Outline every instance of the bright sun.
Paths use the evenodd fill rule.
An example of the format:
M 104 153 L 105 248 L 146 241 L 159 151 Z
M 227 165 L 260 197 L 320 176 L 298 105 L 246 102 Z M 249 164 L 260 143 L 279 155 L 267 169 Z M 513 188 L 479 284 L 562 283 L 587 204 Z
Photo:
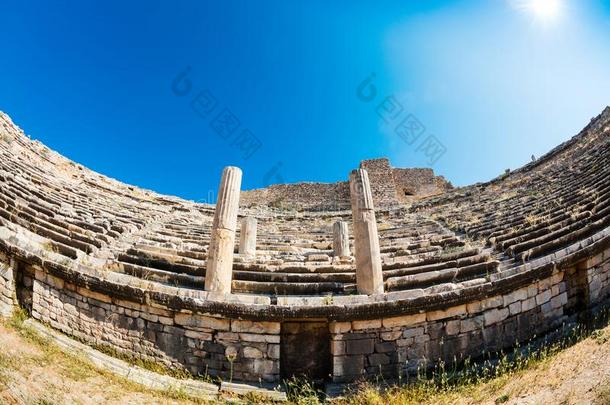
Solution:
M 533 17 L 543 23 L 550 23 L 556 21 L 562 14 L 564 0 L 517 0 L 516 3 L 517 7 L 522 10 L 527 12 Z
M 541 18 L 546 20 L 555 18 L 559 15 L 561 4 L 560 0 L 531 0 L 531 10 L 537 15 Z

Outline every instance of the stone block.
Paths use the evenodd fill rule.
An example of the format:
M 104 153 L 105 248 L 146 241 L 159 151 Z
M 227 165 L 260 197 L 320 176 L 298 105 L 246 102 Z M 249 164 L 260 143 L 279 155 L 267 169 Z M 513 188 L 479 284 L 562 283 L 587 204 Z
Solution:
M 467 306 L 467 312 L 471 314 L 475 314 L 481 312 L 482 310 L 482 305 L 481 301 L 473 301 L 475 302 L 468 303 Z
M 376 329 L 380 329 L 382 325 L 382 321 L 383 320 L 379 319 L 377 320 L 373 320 L 353 321 L 352 324 L 352 329 L 355 330 Z
M 158 316 L 158 320 L 161 324 L 166 325 L 172 325 L 174 324 L 174 320 L 171 318 L 160 316 Z
M 273 343 L 280 344 L 280 335 L 265 335 L 261 334 L 243 333 L 238 334 L 240 340 L 247 342 L 258 342 Z
M 482 300 L 481 302 L 481 306 L 482 310 L 486 310 L 499 307 L 503 305 L 504 301 L 503 297 L 501 296 L 495 296 Z
M 541 291 L 549 289 L 552 285 L 552 279 L 550 278 L 545 278 L 547 279 L 540 280 L 538 283 L 538 287 L 539 291 Z
M 536 284 L 530 286 L 529 285 L 527 289 L 528 293 L 528 298 L 530 298 L 535 297 L 538 293 L 538 288 Z
M 252 347 L 247 346 L 243 348 L 243 355 L 245 358 L 258 359 L 263 358 L 263 354 L 259 349 Z
M 548 301 L 541 305 L 541 310 L 544 316 L 547 317 L 548 317 L 553 310 L 553 308 L 551 304 L 551 301 Z
M 502 321 L 509 316 L 509 308 L 502 308 L 500 309 L 494 309 L 484 312 L 485 321 L 485 325 L 488 326 Z
M 424 327 L 423 326 L 421 327 L 404 329 L 402 332 L 402 337 L 407 338 L 414 337 L 423 335 L 425 331 Z
M 429 321 L 433 321 L 438 320 L 455 317 L 462 316 L 467 314 L 466 305 L 461 305 L 457 306 L 451 307 L 445 310 L 440 310 L 428 312 L 426 315 L 426 319 Z
M 279 365 L 276 361 L 272 360 L 264 359 L 254 359 L 251 365 L 252 372 L 256 375 L 264 375 L 275 374 L 279 373 Z
M 403 331 L 399 329 L 397 330 L 383 332 L 380 334 L 380 338 L 385 341 L 393 341 L 401 337 L 403 333 Z
M 430 340 L 430 336 L 425 334 L 424 335 L 420 335 L 413 338 L 415 343 L 418 344 L 418 343 L 422 343 L 426 342 Z
M 457 335 L 460 331 L 460 327 L 461 321 L 459 320 L 450 320 L 452 321 L 448 321 L 445 327 L 447 335 Z
M 365 359 L 363 355 L 352 355 L 350 356 L 338 356 L 334 357 L 333 366 L 333 376 L 359 376 L 363 374 L 364 368 L 364 359 Z
M 541 305 L 549 301 L 550 301 L 551 297 L 552 297 L 550 289 L 546 289 L 538 294 L 537 296 L 536 294 L 536 304 L 540 306 Z
M 536 301 L 535 296 L 532 297 L 527 299 L 522 302 L 522 310 L 523 312 L 528 311 L 536 307 Z
M 351 322 L 336 322 L 334 321 L 329 323 L 329 329 L 330 333 L 335 334 L 340 334 L 349 332 L 351 329 Z
M 514 291 L 509 294 L 508 294 L 503 297 L 503 306 L 508 306 L 513 303 L 517 301 L 521 301 L 527 299 L 527 288 L 524 288 Z
M 522 308 L 522 302 L 518 301 L 509 305 L 509 309 L 510 315 L 515 315 L 521 312 Z
M 484 316 L 482 315 L 462 320 L 460 324 L 460 333 L 465 333 L 480 329 L 483 327 L 484 323 Z
M 178 325 L 190 327 L 206 328 L 218 331 L 228 331 L 230 327 L 230 321 L 227 319 L 216 318 L 207 316 L 194 314 L 176 313 L 174 317 L 174 322 Z
M 225 350 L 225 356 L 228 358 L 237 358 L 237 357 L 239 353 L 239 347 L 237 346 L 227 346 Z
M 85 288 L 79 287 L 77 289 L 77 293 L 81 295 L 82 296 L 92 299 L 106 303 L 112 303 L 112 299 L 109 296 L 89 290 Z
M 212 340 L 213 336 L 212 333 L 201 332 L 197 331 L 187 330 L 185 332 L 185 336 L 192 339 L 203 340 Z
M 146 313 L 147 312 L 142 312 L 140 315 L 140 317 L 150 322 L 158 322 L 158 315 Z
M 394 352 L 396 349 L 396 345 L 392 342 L 384 342 L 380 343 L 376 343 L 375 346 L 375 352 L 378 353 L 387 353 Z
M 137 303 L 134 303 L 130 301 L 126 301 L 118 299 L 114 298 L 116 299 L 113 299 L 113 303 L 118 306 L 132 310 L 137 311 L 141 311 L 143 306 Z
M 267 353 L 267 357 L 271 359 L 279 359 L 280 357 L 280 345 L 278 344 L 269 344 L 268 347 Z
M 346 353 L 345 346 L 346 346 L 344 341 L 338 340 L 334 340 L 330 342 L 330 350 L 331 354 L 335 356 L 342 355 Z
M 390 357 L 386 354 L 379 353 L 375 353 L 368 356 L 368 362 L 370 366 L 375 366 L 386 365 L 390 363 Z
M 564 274 L 563 270 L 552 275 L 551 280 L 551 284 L 557 284 L 563 280 L 564 276 Z
M 63 290 L 64 288 L 64 280 L 53 276 L 48 274 L 47 273 L 46 279 L 46 283 L 48 284 L 52 287 L 58 290 Z M 37 270 L 37 274 L 42 273 L 41 271 Z M 37 275 L 37 279 L 42 280 L 43 280 L 43 278 L 39 278 Z
M 407 326 L 416 324 L 424 322 L 426 319 L 426 313 L 418 313 L 420 314 L 407 315 L 395 317 L 385 318 L 382 321 L 383 327 L 387 328 L 391 328 L 401 326 Z
M 412 345 L 414 342 L 414 338 L 406 338 L 402 339 L 399 339 L 395 341 L 395 343 L 397 346 L 398 347 L 406 347 Z
M 360 339 L 358 340 L 350 340 L 346 341 L 346 353 L 350 355 L 365 354 L 369 354 L 374 352 L 374 339 Z
M 602 263 L 603 259 L 603 254 L 601 253 L 594 256 L 587 260 L 586 265 L 587 268 L 593 268 L 598 266 Z

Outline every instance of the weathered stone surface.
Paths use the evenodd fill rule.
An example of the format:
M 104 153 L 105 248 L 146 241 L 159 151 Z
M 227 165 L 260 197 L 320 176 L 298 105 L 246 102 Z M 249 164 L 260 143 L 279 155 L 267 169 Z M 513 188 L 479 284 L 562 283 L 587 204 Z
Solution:
M 217 204 L 215 212 L 209 251 L 205 281 L 205 290 L 224 293 L 231 293 L 231 287 L 234 243 L 242 173 L 238 167 L 225 167 L 219 188 Z
M 252 257 L 256 255 L 257 231 L 257 222 L 256 218 L 248 216 L 242 219 L 241 225 L 240 238 L 239 249 L 239 253 L 243 255 Z
M 420 314 L 408 315 L 404 316 L 385 318 L 382 321 L 383 327 L 390 328 L 400 326 L 407 326 L 417 324 L 426 321 L 426 316 L 425 312 Z
M 365 359 L 363 355 L 353 355 L 349 356 L 341 356 L 335 357 L 333 365 L 333 375 L 338 376 L 355 376 L 362 375 L 364 370 L 364 361 Z
M 422 200 L 419 187 L 413 196 L 411 190 L 394 188 L 391 179 L 398 172 L 386 161 L 369 161 L 361 166 L 368 171 L 371 198 L 364 196 L 357 219 L 376 225 L 379 254 L 387 293 L 358 295 L 358 263 L 350 257 L 333 257 L 333 223 L 349 220 L 348 204 L 339 211 L 286 210 L 281 200 L 272 207 L 243 207 L 242 217 L 258 218 L 259 245 L 255 258 L 246 253 L 236 256 L 222 291 L 203 291 L 200 286 L 214 277 L 211 264 L 223 249 L 233 257 L 235 226 L 212 218 L 224 211 L 222 197 L 216 208 L 133 188 L 95 174 L 26 138 L 1 112 L 0 116 L 0 313 L 9 315 L 17 304 L 51 327 L 84 341 L 108 346 L 120 353 L 195 373 L 226 378 L 232 365 L 235 380 L 280 381 L 282 360 L 315 359 L 306 366 L 327 365 L 323 379 L 343 360 L 357 374 L 333 375 L 346 380 L 377 375 L 395 377 L 398 370 L 413 372 L 422 361 L 444 360 L 505 349 L 579 318 L 577 313 L 610 297 L 610 234 L 604 202 L 609 199 L 607 136 L 610 131 L 610 108 L 577 137 L 538 162 L 498 179 Z M 288 324 L 316 324 L 316 333 L 304 340 L 301 335 L 312 330 Z M 348 197 L 348 183 L 327 188 Z M 337 201 L 316 201 L 311 206 L 338 206 Z M 301 193 L 300 199 L 317 198 Z
M 445 310 L 433 311 L 426 313 L 426 317 L 428 321 L 433 321 L 465 315 L 467 312 L 466 305 L 461 305 L 459 306 L 452 307 Z
M 509 308 L 502 308 L 500 309 L 492 309 L 484 313 L 485 321 L 486 326 L 495 324 L 504 320 L 509 316 Z
M 367 321 L 369 320 L 361 321 L 353 321 L 352 324 L 352 328 L 353 330 L 374 329 L 381 328 L 382 324 L 382 319 L 377 319 L 379 320 L 373 320 Z
M 280 323 L 276 322 L 256 322 L 244 320 L 232 320 L 231 323 L 231 331 L 236 332 L 242 332 L 263 334 L 267 334 L 271 335 L 280 333 Z
M 200 315 L 176 313 L 174 318 L 175 324 L 185 326 L 203 328 L 208 328 L 213 330 L 222 331 L 228 331 L 230 328 L 230 321 L 227 319 L 216 318 Z
M 379 294 L 384 292 L 379 241 L 373 201 L 367 172 L 363 168 L 350 172 L 350 197 L 352 209 L 356 264 L 356 279 L 358 292 L 364 294 Z
M 350 340 L 346 341 L 346 350 L 347 354 L 369 354 L 374 352 L 374 339 L 359 339 L 357 340 Z
M 263 353 L 258 349 L 253 347 L 245 347 L 243 350 L 243 354 L 245 358 L 252 358 L 259 359 L 263 357 Z
M 333 226 L 333 252 L 334 256 L 343 257 L 350 256 L 349 235 L 347 222 L 342 221 L 336 221 Z
M 329 328 L 330 332 L 334 334 L 338 334 L 345 333 L 350 331 L 352 326 L 351 322 L 330 322 L 329 324 Z
M 547 289 L 536 295 L 536 304 L 540 306 L 541 305 L 549 301 L 552 297 L 550 289 Z

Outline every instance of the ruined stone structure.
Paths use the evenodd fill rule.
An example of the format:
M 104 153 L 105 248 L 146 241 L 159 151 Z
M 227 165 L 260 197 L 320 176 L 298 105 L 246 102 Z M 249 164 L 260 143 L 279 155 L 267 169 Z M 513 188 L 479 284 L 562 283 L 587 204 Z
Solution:
M 378 232 L 373 202 L 371 187 L 367 171 L 363 168 L 350 172 L 350 194 L 354 234 L 354 244 L 356 268 L 356 283 L 358 293 L 371 295 L 376 294 L 382 294 L 384 290 Z
M 391 168 L 384 160 L 361 163 L 368 173 L 372 198 L 359 201 L 351 213 L 349 184 L 276 186 L 260 191 L 241 193 L 241 207 L 234 209 L 236 184 L 218 206 L 199 204 L 142 190 L 99 175 L 28 139 L 5 114 L 0 114 L 0 313 L 7 316 L 19 305 L 30 313 L 33 318 L 94 347 L 204 375 L 253 382 L 278 382 L 283 378 L 302 374 L 326 382 L 347 382 L 362 378 L 396 378 L 439 364 L 505 350 L 607 305 L 610 297 L 610 107 L 576 137 L 520 169 L 489 182 L 450 190 L 430 171 L 417 172 Z M 338 221 L 346 222 L 350 240 L 350 255 L 359 254 L 357 246 L 375 244 L 374 231 L 355 231 L 353 219 L 376 225 L 378 253 L 376 288 L 360 290 L 355 257 L 335 256 L 333 225 Z M 255 253 L 240 248 L 242 230 L 237 225 L 248 216 L 257 219 Z M 212 270 L 231 277 L 220 288 L 206 288 Z M 237 241 L 213 254 L 218 229 Z M 346 204 L 324 207 L 324 195 L 334 193 Z M 271 203 L 282 197 L 287 209 L 279 204 L 252 206 L 253 196 Z M 311 197 L 317 200 L 301 212 L 290 209 Z M 217 259 L 230 260 L 233 265 L 212 267 Z M 420 190 L 437 185 L 431 197 Z M 294 195 L 292 188 L 304 191 Z
M 433 170 L 428 168 L 412 169 L 406 169 L 392 168 L 387 158 L 365 160 L 360 163 L 360 168 L 366 169 L 371 179 L 372 192 L 375 205 L 379 207 L 396 207 L 402 203 L 411 202 L 421 198 L 439 194 L 452 189 L 452 185 L 441 176 L 435 176 Z M 349 185 L 347 181 L 334 183 L 310 183 L 280 184 L 261 189 L 246 191 L 242 192 L 241 203 L 242 207 L 265 206 L 311 211 L 332 211 L 350 208 L 350 200 Z

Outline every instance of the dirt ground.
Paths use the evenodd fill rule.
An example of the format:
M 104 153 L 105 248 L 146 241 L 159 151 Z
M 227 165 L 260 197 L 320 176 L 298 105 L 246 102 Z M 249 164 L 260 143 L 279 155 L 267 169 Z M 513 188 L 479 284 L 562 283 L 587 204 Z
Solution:
M 182 397 L 179 393 L 151 391 L 95 368 L 85 359 L 62 352 L 53 345 L 24 331 L 0 322 L 0 404 L 183 404 L 206 403 Z M 583 341 L 561 352 L 550 359 L 515 375 L 505 376 L 473 388 L 462 394 L 447 394 L 432 399 L 432 403 L 488 404 L 610 404 L 610 325 Z
M 95 368 L 86 359 L 64 353 L 55 346 L 37 338 L 32 339 L 4 323 L 0 323 L 0 404 L 129 404 L 166 404 L 171 403 L 190 404 L 194 401 L 183 400 L 176 394 L 154 392 Z
M 506 385 L 497 391 L 509 397 L 507 404 L 610 404 L 610 327 L 606 327 L 589 338 L 563 351 L 547 362 L 507 381 Z M 493 383 L 488 384 L 493 388 Z

